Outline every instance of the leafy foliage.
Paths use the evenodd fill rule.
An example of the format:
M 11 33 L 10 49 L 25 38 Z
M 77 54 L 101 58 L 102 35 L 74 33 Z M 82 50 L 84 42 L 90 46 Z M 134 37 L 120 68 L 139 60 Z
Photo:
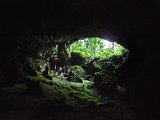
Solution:
M 69 45 L 68 43 L 61 43 L 53 45 L 50 49 L 45 50 L 44 48 L 40 53 L 39 57 L 33 58 L 32 57 L 28 58 L 28 62 L 34 70 L 38 71 L 39 75 L 34 78 L 32 75 L 32 79 L 39 80 L 47 85 L 54 88 L 53 92 L 55 96 L 60 97 L 58 98 L 63 98 L 70 103 L 77 104 L 89 104 L 96 100 L 95 103 L 101 99 L 97 98 L 96 91 L 98 91 L 101 95 L 108 96 L 113 96 L 119 92 L 123 94 L 124 88 L 120 86 L 119 81 L 117 78 L 116 74 L 118 70 L 123 64 L 127 60 L 128 50 L 122 46 L 116 43 L 112 42 L 107 42 L 103 39 L 94 37 L 95 38 L 85 38 L 87 39 L 77 41 Z M 46 72 L 48 76 L 42 76 L 42 72 Z M 50 68 L 47 70 L 44 68 Z M 53 79 L 49 79 L 50 76 Z M 94 92 L 92 96 L 92 91 Z M 106 43 L 108 44 L 106 47 Z
M 110 57 L 114 55 L 122 55 L 123 51 L 127 50 L 122 46 L 118 44 L 114 43 L 116 47 L 116 50 L 115 50 L 112 48 L 111 47 L 105 48 L 105 45 L 102 39 L 101 38 L 97 38 L 95 37 L 93 38 L 89 38 L 82 40 L 80 40 L 71 44 L 70 49 L 71 52 L 78 53 L 82 55 L 84 57 L 89 58 L 93 60 L 93 59 L 98 58 L 105 59 Z
M 117 78 L 116 74 L 119 69 L 125 62 L 127 58 L 129 51 L 122 46 L 116 43 L 112 42 L 105 42 L 103 39 L 99 38 L 88 38 L 86 39 L 77 41 L 72 44 L 71 43 L 70 50 L 71 52 L 80 56 L 82 57 L 80 58 L 85 58 L 85 62 L 82 63 L 84 63 L 82 66 L 85 71 L 87 75 L 92 75 L 90 76 L 94 79 L 93 80 L 95 87 L 101 94 L 109 96 L 113 96 L 122 92 L 123 92 L 124 88 L 123 88 L 119 85 L 119 81 Z M 80 60 L 79 58 L 75 56 L 75 58 L 79 59 Z M 105 45 L 108 44 L 107 46 Z M 75 59 L 74 62 L 76 61 Z M 81 64 L 76 64 L 79 65 Z

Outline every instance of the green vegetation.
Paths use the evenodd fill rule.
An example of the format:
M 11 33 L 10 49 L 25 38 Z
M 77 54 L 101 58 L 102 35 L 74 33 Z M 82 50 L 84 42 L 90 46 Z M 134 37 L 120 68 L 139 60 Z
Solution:
M 85 106 L 96 105 L 102 102 L 102 98 L 106 96 L 110 98 L 113 97 L 118 96 L 125 93 L 125 89 L 121 85 L 116 74 L 120 67 L 124 64 L 127 59 L 128 54 L 128 50 L 122 46 L 116 43 L 112 42 L 108 42 L 100 38 L 85 38 L 87 39 L 77 41 L 72 44 L 68 42 L 63 42 L 57 43 L 50 48 L 45 50 L 41 50 L 40 55 L 36 57 L 29 57 L 26 63 L 25 72 L 26 85 L 29 92 L 36 94 L 45 94 L 50 98 L 55 99 L 68 104 L 77 106 L 79 105 Z M 34 69 L 37 74 L 34 74 Z
M 53 79 L 55 80 L 50 80 L 50 81 L 44 77 L 43 77 L 39 72 L 37 76 L 27 76 L 27 80 L 36 81 L 40 81 L 40 84 L 43 94 L 48 94 L 46 95 L 52 97 L 53 100 L 58 100 L 62 102 L 66 103 L 70 105 L 76 105 L 76 106 L 80 105 L 87 106 L 91 104 L 94 105 L 99 105 L 97 104 L 101 101 L 101 97 L 96 93 L 96 91 L 90 88 L 89 87 L 93 85 L 93 82 L 91 82 L 84 80 L 84 82 L 82 83 L 71 82 L 67 81 L 64 77 L 60 79 L 59 77 Z M 33 90 L 32 92 L 34 92 Z
M 93 59 L 97 58 L 104 59 L 108 58 L 114 55 L 122 55 L 125 50 L 126 52 L 126 49 L 122 46 L 113 42 L 108 43 L 108 48 L 105 48 L 105 42 L 102 41 L 105 41 L 100 38 L 88 38 L 86 39 L 77 41 L 70 45 L 70 52 L 78 53 L 84 57 L 88 58 Z M 111 45 L 112 43 L 112 46 L 109 47 L 109 43 Z M 116 50 L 114 50 L 115 48 L 113 47 L 116 47 Z

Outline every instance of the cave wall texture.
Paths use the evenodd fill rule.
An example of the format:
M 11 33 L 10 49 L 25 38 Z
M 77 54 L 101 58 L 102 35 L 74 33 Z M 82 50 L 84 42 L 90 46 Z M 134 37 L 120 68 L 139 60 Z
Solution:
M 0 28 L 0 52 L 1 58 L 0 64 L 2 73 L 12 74 L 10 60 L 14 55 L 17 45 L 17 43 L 25 44 L 25 40 L 27 36 L 38 35 L 42 36 L 45 34 L 54 36 L 54 40 L 58 40 L 63 37 L 64 39 L 71 38 L 85 37 L 90 36 L 94 36 L 111 39 L 127 47 L 130 51 L 130 53 L 128 61 L 124 67 L 122 73 L 123 73 L 123 77 L 127 81 L 128 94 L 131 104 L 136 105 L 135 109 L 140 112 L 148 113 L 144 115 L 155 117 L 159 110 L 159 101 L 158 103 L 159 91 L 159 46 L 158 41 L 159 41 L 160 7 L 160 2 L 157 0 L 148 1 L 142 0 L 136 0 L 132 1 L 128 0 L 55 0 L 33 1 L 30 0 L 26 1 L 7 1 L 3 0 L 1 5 Z

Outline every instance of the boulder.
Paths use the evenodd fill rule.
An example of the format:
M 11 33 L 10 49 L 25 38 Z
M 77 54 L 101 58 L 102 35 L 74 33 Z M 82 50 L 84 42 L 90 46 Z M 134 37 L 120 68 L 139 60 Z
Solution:
M 42 93 L 42 89 L 40 83 L 40 81 L 38 80 L 34 80 L 26 79 L 26 83 L 25 84 L 27 88 L 27 91 L 32 94 L 41 95 Z
M 37 75 L 36 71 L 30 66 L 31 65 L 25 64 L 23 68 L 23 72 L 27 75 L 32 76 L 36 76 Z
M 80 78 L 73 76 L 69 76 L 67 79 L 67 81 L 72 82 L 83 83 L 83 80 Z

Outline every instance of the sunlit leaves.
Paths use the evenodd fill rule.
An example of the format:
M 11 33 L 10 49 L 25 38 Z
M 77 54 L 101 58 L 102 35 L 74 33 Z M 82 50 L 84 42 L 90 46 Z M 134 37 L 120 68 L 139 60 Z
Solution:
M 87 38 L 83 40 L 78 40 L 80 41 L 74 42 L 74 43 L 70 45 L 70 52 L 74 52 L 79 53 L 84 57 L 90 57 L 91 59 L 98 58 L 105 59 L 110 57 L 114 55 L 122 55 L 122 54 L 125 49 L 124 47 L 118 44 L 116 44 L 116 48 L 115 51 L 112 47 L 106 48 L 104 48 L 105 44 L 101 38 L 94 37 L 92 38 Z

